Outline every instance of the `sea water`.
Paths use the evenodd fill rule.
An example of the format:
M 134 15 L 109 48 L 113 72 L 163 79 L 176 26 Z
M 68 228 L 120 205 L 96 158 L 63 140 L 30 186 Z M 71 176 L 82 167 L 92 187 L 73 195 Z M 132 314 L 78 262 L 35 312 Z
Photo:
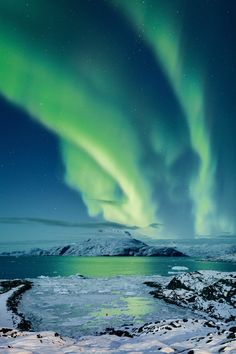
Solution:
M 101 257 L 53 256 L 25 256 L 19 257 L 5 256 L 0 258 L 0 279 L 29 278 L 35 278 L 39 276 L 67 276 L 79 274 L 88 277 L 111 277 L 119 275 L 169 275 L 173 274 L 177 268 L 172 267 L 185 267 L 189 271 L 209 270 L 224 271 L 228 272 L 232 271 L 236 271 L 236 263 L 205 261 L 200 260 L 189 257 Z

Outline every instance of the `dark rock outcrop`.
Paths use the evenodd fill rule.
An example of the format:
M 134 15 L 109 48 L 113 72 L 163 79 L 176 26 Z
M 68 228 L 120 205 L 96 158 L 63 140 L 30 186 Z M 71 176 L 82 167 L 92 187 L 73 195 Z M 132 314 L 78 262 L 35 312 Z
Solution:
M 18 306 L 21 300 L 22 296 L 26 291 L 31 289 L 33 285 L 33 283 L 27 280 L 15 279 L 17 280 L 11 280 L 1 281 L 0 284 L 1 289 L 0 293 L 6 292 L 12 289 L 17 288 L 12 295 L 8 298 L 7 303 L 7 307 L 9 311 L 13 311 L 11 312 L 16 315 L 20 320 L 18 324 L 17 323 L 17 328 L 20 330 L 29 330 L 31 329 L 31 325 L 30 321 L 26 320 L 24 314 L 18 311 Z
M 169 303 L 175 304 L 179 306 L 187 307 L 202 312 L 210 317 L 228 322 L 236 320 L 236 277 L 234 273 L 202 272 L 194 272 L 188 273 L 180 274 L 167 281 L 164 285 L 153 282 L 146 282 L 145 284 L 155 289 L 150 292 L 154 297 L 162 299 Z

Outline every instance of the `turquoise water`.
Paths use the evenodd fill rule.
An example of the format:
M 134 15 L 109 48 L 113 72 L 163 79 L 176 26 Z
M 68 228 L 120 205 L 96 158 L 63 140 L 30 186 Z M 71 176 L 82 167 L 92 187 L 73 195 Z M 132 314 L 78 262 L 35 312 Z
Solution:
M 47 257 L 29 256 L 24 257 L 0 257 L 0 279 L 27 278 L 34 278 L 41 275 L 46 276 L 66 276 L 78 274 L 90 277 L 110 277 L 118 275 L 167 275 L 172 271 L 172 267 L 177 266 L 183 266 L 187 267 L 189 271 L 206 270 L 213 270 L 230 272 L 231 271 L 236 271 L 236 263 L 231 263 L 202 261 L 186 257 L 127 257 L 84 257 L 66 256 L 62 257 L 54 256 Z

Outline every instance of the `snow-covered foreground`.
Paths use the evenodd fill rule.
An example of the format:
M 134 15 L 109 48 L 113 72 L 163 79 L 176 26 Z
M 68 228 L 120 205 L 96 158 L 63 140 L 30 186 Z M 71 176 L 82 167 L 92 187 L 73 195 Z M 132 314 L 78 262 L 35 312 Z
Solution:
M 27 318 L 32 320 L 34 328 L 40 329 L 33 332 L 21 332 L 4 328 L 0 332 L 0 353 L 101 353 L 183 353 L 187 354 L 198 353 L 236 353 L 236 327 L 235 312 L 236 290 L 236 273 L 207 272 L 181 273 L 185 269 L 172 269 L 181 272 L 173 277 L 152 276 L 146 277 L 119 277 L 99 279 L 86 279 L 80 276 L 51 278 L 45 277 L 35 280 L 33 288 L 24 294 L 22 303 L 19 308 Z M 7 298 L 6 293 L 2 295 L 2 307 Z M 66 337 L 72 329 L 73 339 Z M 82 335 L 97 332 L 101 335 Z
M 30 353 L 34 354 L 39 353 L 49 354 L 54 353 L 115 353 L 119 354 L 128 353 L 138 354 L 147 353 L 181 353 L 185 354 L 196 353 L 202 354 L 213 353 L 236 353 L 236 347 L 235 334 L 236 328 L 230 327 L 226 330 L 219 330 L 215 327 L 209 327 L 205 325 L 205 321 L 201 320 L 196 321 L 190 320 L 186 322 L 180 321 L 173 321 L 163 322 L 155 325 L 147 326 L 140 335 L 132 338 L 113 336 L 115 335 L 89 336 L 76 340 L 60 337 L 56 332 L 42 332 L 38 333 L 10 331 L 4 330 L 0 330 L 0 352 L 5 354 L 10 353 L 26 354 Z

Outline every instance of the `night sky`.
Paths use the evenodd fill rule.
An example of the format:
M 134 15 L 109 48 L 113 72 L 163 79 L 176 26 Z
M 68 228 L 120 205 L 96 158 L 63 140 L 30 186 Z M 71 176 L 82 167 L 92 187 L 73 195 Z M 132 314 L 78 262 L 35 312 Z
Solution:
M 235 234 L 236 186 L 236 2 L 232 0 L 106 0 L 50 0 L 0 0 L 0 223 L 5 224 L 20 218 L 46 219 L 73 222 L 106 221 L 132 226 L 144 227 L 153 223 L 160 223 L 159 236 L 192 237 L 196 235 Z

